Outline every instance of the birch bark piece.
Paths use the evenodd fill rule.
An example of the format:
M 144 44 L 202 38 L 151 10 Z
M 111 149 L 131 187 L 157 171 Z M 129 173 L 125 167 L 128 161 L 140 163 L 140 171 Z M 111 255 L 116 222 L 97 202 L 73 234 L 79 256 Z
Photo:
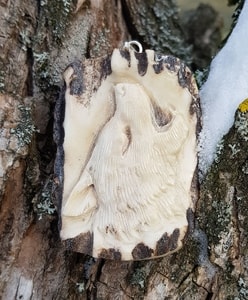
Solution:
M 56 104 L 54 134 L 57 145 L 57 153 L 55 171 L 58 186 L 57 197 L 60 201 L 61 228 L 60 235 L 70 249 L 97 257 L 121 260 L 140 260 L 162 256 L 173 252 L 181 248 L 193 215 L 194 207 L 197 196 L 195 171 L 197 164 L 197 129 L 199 118 L 199 105 L 197 87 L 190 71 L 179 59 L 169 56 L 160 56 L 150 50 L 140 53 L 130 50 L 114 49 L 112 56 L 70 64 L 64 73 L 65 87 L 64 92 Z

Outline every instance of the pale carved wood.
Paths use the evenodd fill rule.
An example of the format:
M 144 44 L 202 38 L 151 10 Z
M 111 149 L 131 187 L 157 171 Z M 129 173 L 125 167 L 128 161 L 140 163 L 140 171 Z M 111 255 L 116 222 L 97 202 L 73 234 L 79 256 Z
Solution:
M 246 171 L 247 159 L 247 143 L 240 136 L 235 126 L 225 138 L 224 150 L 201 186 L 201 192 L 196 211 L 195 229 L 184 243 L 181 250 L 167 257 L 139 262 L 121 262 L 96 259 L 65 249 L 60 240 L 58 226 L 58 217 L 52 207 L 39 219 L 41 212 L 39 205 L 48 199 L 50 182 L 53 177 L 53 165 L 56 150 L 52 141 L 53 124 L 53 109 L 62 84 L 62 74 L 67 65 L 77 59 L 82 60 L 86 57 L 97 57 L 108 54 L 115 48 L 119 48 L 129 37 L 130 18 L 122 13 L 120 1 L 82 1 L 78 8 L 67 1 L 1 1 L 0 25 L 1 31 L 0 71 L 1 141 L 0 145 L 1 169 L 0 236 L 1 242 L 0 265 L 0 294 L 2 299 L 190 299 L 247 299 L 247 175 Z M 231 158 L 231 148 L 227 145 L 236 143 L 243 144 L 238 156 Z M 125 7 L 129 6 L 129 2 L 125 2 Z M 36 125 L 36 132 L 32 126 Z

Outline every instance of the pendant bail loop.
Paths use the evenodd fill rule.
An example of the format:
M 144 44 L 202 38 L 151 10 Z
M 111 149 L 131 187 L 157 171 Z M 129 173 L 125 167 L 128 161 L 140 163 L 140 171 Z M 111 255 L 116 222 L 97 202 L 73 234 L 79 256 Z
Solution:
M 132 50 L 136 52 L 141 53 L 143 52 L 143 48 L 141 44 L 137 41 L 131 41 L 129 42 L 125 42 L 124 44 L 124 48 L 129 49 L 127 50 Z

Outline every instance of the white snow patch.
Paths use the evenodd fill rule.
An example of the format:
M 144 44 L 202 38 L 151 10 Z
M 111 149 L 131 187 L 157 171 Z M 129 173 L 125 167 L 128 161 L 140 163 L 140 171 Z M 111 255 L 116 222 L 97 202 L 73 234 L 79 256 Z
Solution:
M 233 124 L 235 111 L 240 103 L 246 98 L 248 98 L 248 30 L 248 1 L 245 1 L 244 6 L 234 29 L 226 44 L 213 60 L 211 64 L 209 76 L 206 82 L 203 86 L 200 92 L 203 128 L 200 134 L 199 151 L 199 165 L 200 171 L 203 176 L 213 161 L 217 144 L 228 131 Z

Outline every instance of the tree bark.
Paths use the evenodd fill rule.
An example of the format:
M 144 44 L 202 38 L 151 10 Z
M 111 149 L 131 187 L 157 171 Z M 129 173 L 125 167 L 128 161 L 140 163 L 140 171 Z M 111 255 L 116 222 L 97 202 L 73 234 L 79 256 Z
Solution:
M 58 218 L 53 200 L 53 167 L 56 150 L 53 140 L 53 110 L 62 85 L 62 73 L 67 65 L 77 59 L 93 58 L 108 54 L 116 47 L 121 47 L 124 41 L 137 37 L 141 43 L 164 54 L 172 54 L 180 57 L 189 63 L 191 59 L 191 48 L 178 24 L 176 7 L 174 1 L 153 1 L 154 3 L 138 1 L 119 1 L 109 0 L 95 1 L 44 0 L 38 1 L 2 0 L 0 19 L 0 93 L 1 120 L 0 141 L 0 236 L 1 242 L 0 265 L 0 298 L 5 299 L 184 299 L 247 299 L 248 295 L 247 224 L 248 224 L 247 195 L 246 189 L 248 168 L 247 142 L 241 137 L 239 127 L 234 125 L 224 140 L 221 152 L 200 187 L 200 195 L 197 207 L 194 230 L 190 232 L 183 248 L 174 254 L 153 260 L 134 262 L 122 262 L 97 259 L 65 249 L 60 240 L 58 229 Z M 240 151 L 235 151 L 234 144 Z M 164 9 L 166 14 L 160 14 Z

